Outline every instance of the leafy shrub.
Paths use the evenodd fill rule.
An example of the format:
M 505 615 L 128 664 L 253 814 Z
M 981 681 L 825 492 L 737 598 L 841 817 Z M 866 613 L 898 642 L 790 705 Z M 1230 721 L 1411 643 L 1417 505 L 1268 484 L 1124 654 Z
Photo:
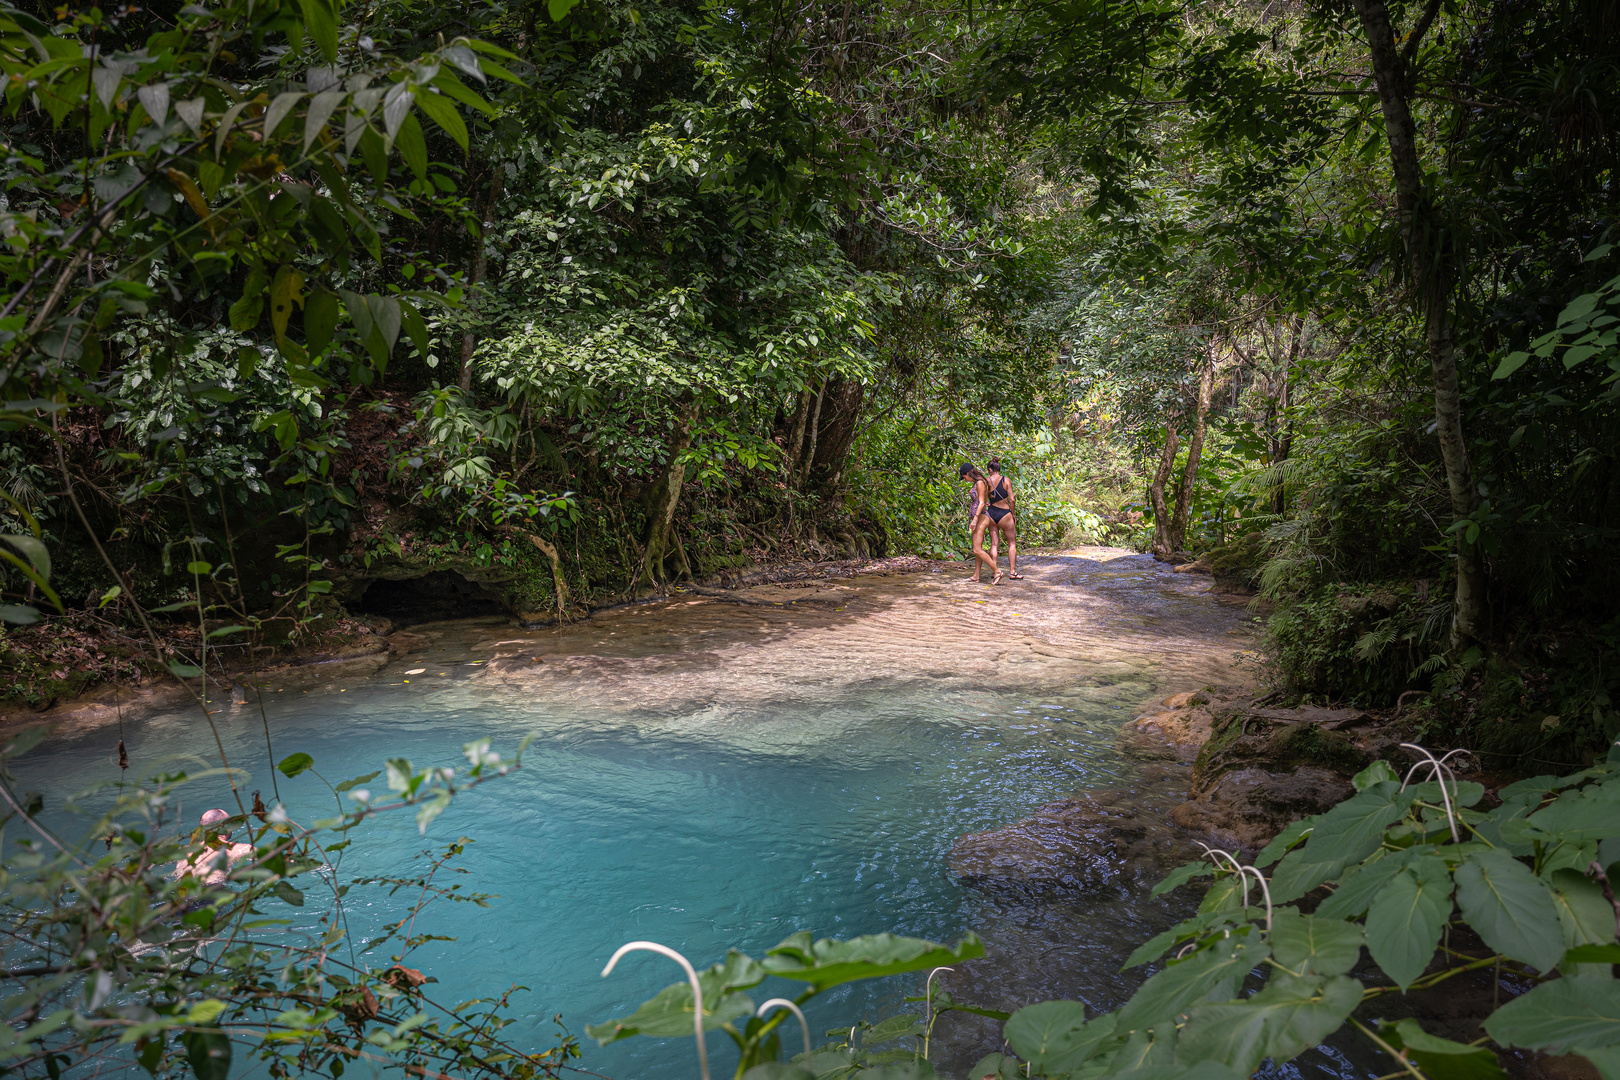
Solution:
M 1284 602 L 1268 623 L 1271 652 L 1282 672 L 1289 692 L 1331 700 L 1349 700 L 1361 705 L 1387 704 L 1415 681 L 1423 682 L 1435 667 L 1429 664 L 1431 656 L 1443 648 L 1449 623 L 1449 605 L 1425 600 L 1413 586 L 1402 583 L 1389 585 L 1339 584 L 1317 589 L 1297 599 Z

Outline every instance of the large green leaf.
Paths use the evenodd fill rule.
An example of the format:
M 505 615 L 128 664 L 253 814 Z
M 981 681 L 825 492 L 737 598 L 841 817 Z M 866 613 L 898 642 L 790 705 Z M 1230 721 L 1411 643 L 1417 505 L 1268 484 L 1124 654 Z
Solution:
M 312 767 L 314 759 L 307 753 L 299 752 L 288 756 L 281 761 L 276 768 L 289 778 L 293 778 Z
M 232 1045 L 226 1033 L 217 1027 L 203 1027 L 182 1033 L 180 1039 L 197 1080 L 228 1080 L 232 1058 Z
M 1414 798 L 1412 791 L 1402 792 L 1394 781 L 1378 781 L 1336 806 L 1318 820 L 1305 845 L 1288 853 L 1271 876 L 1271 895 L 1274 902 L 1283 903 L 1297 899 L 1318 886 L 1339 876 L 1346 866 L 1362 861 L 1380 847 L 1385 829 L 1404 814 Z
M 1362 864 L 1343 877 L 1332 895 L 1317 907 L 1317 915 L 1333 918 L 1353 918 L 1364 914 L 1373 901 L 1394 875 L 1404 868 L 1409 858 L 1404 853 L 1384 857 Z
M 1336 1031 L 1364 997 L 1361 983 L 1343 976 L 1298 978 L 1278 973 L 1260 991 L 1245 1001 L 1199 1005 L 1193 1008 L 1179 1040 L 1177 1054 L 1181 1060 L 1216 1059 L 1247 1076 L 1267 1057 L 1279 1065 Z
M 1371 905 L 1366 921 L 1367 945 L 1374 960 L 1402 989 L 1410 985 L 1426 968 L 1435 951 L 1443 928 L 1452 910 L 1452 881 L 1445 861 L 1433 856 L 1424 856 L 1414 860 L 1392 879 Z
M 1484 1021 L 1483 1027 L 1492 1038 L 1503 1045 L 1561 1053 L 1579 1046 L 1620 1046 L 1620 983 L 1612 979 L 1562 978 L 1540 985 L 1498 1009 Z
M 1323 816 L 1311 834 L 1304 850 L 1312 852 L 1311 862 L 1338 862 L 1345 865 L 1362 861 L 1380 845 L 1386 827 L 1403 816 L 1415 796 L 1412 791 L 1402 793 L 1393 781 L 1381 781 L 1337 805 Z
M 660 1037 L 678 1037 L 692 1034 L 695 1029 L 693 995 L 689 983 L 684 982 L 667 987 L 653 998 L 645 1002 L 630 1016 L 610 1020 L 598 1025 L 587 1025 L 586 1034 L 603 1045 L 637 1035 Z M 752 1000 L 741 991 L 728 991 L 714 999 L 705 993 L 704 1006 L 704 1030 L 713 1030 L 726 1023 L 751 1014 L 754 1007 Z
M 1046 1001 L 1018 1010 L 1009 1019 L 1003 1029 L 1004 1036 L 1012 1049 L 1038 1072 L 1053 1076 L 1066 1074 L 1086 1061 L 1115 1030 L 1116 1020 L 1114 1014 L 1105 1014 L 1088 1023 L 1083 1003 L 1070 1001 Z
M 1529 855 L 1534 849 L 1534 844 L 1520 837 L 1510 840 L 1503 833 L 1504 827 L 1510 826 L 1517 831 L 1525 828 L 1524 819 L 1540 804 L 1540 792 L 1521 792 L 1515 799 L 1504 799 L 1503 804 L 1471 824 L 1476 833 L 1495 846 L 1506 849 L 1515 856 Z
M 1118 1027 L 1122 1030 L 1141 1030 L 1174 1018 L 1218 988 L 1226 988 L 1226 996 L 1230 996 L 1231 990 L 1251 968 L 1263 963 L 1269 953 L 1269 947 L 1234 936 L 1222 939 L 1183 960 L 1173 962 L 1146 982 L 1118 1013 Z
M 1263 868 L 1275 862 L 1303 841 L 1312 832 L 1319 821 L 1321 816 L 1313 816 L 1291 822 L 1255 856 L 1252 865 L 1258 868 Z
M 1246 912 L 1238 910 L 1220 909 L 1202 912 L 1155 936 L 1134 951 L 1127 959 L 1121 971 L 1158 959 L 1171 947 L 1179 942 L 1195 938 L 1219 924 L 1237 924 L 1247 919 L 1263 917 L 1263 909 L 1252 907 Z
M 1199 912 L 1205 914 L 1224 912 L 1236 912 L 1244 907 L 1245 881 L 1240 875 L 1222 875 L 1211 883 L 1200 903 Z
M 1284 908 L 1275 912 L 1272 932 L 1269 937 L 1273 959 L 1279 964 L 1298 975 L 1312 974 L 1328 976 L 1345 974 L 1351 970 L 1359 958 L 1363 942 L 1362 927 L 1341 920 L 1301 915 L 1296 909 Z
M 1178 1028 L 1175 1023 L 1167 1022 L 1152 1027 L 1130 1031 L 1123 1044 L 1109 1055 L 1106 1062 L 1099 1058 L 1097 1062 L 1083 1067 L 1078 1071 L 1081 1076 L 1091 1075 L 1094 1068 L 1102 1067 L 1102 1072 L 1110 1076 L 1130 1075 L 1135 1080 L 1146 1080 L 1153 1075 L 1180 1075 L 1179 1073 L 1155 1074 L 1154 1069 L 1182 1069 L 1175 1059 Z
M 587 1034 L 604 1044 L 639 1034 L 658 1037 L 679 1037 L 694 1032 L 694 1007 L 691 985 L 685 980 L 667 987 L 653 998 L 642 1004 L 634 1014 L 586 1027 Z M 705 1030 L 711 1030 L 752 1011 L 752 1001 L 740 991 L 764 981 L 765 971 L 759 962 L 736 950 L 730 950 L 725 961 L 699 973 L 699 982 L 703 992 Z
M 1298 899 L 1318 886 L 1340 875 L 1346 865 L 1342 860 L 1315 861 L 1311 849 L 1307 847 L 1290 851 L 1275 868 L 1270 877 L 1270 892 L 1273 903 L 1285 903 Z
M 1431 780 L 1411 786 L 1407 791 L 1418 800 L 1434 806 L 1443 807 L 1448 799 L 1453 807 L 1472 807 L 1482 799 L 1485 791 L 1483 785 L 1472 781 L 1463 781 L 1445 784 L 1444 795 L 1439 781 Z
M 1381 1037 L 1398 1051 L 1405 1051 L 1408 1058 L 1416 1063 L 1430 1080 L 1507 1080 L 1494 1052 L 1485 1047 L 1459 1043 L 1425 1033 L 1415 1019 L 1405 1019 L 1396 1024 L 1381 1024 Z
M 1526 824 L 1548 837 L 1555 837 L 1567 843 L 1585 840 L 1600 840 L 1620 835 L 1620 788 L 1608 784 L 1589 787 L 1578 793 L 1571 792 L 1526 819 Z
M 1152 888 L 1152 895 L 1159 896 L 1176 888 L 1195 877 L 1208 876 L 1214 872 L 1214 868 L 1209 862 L 1196 862 L 1183 865 L 1174 869 L 1161 881 Z
M 1503 787 L 1498 794 L 1504 803 L 1532 796 L 1538 804 L 1543 795 L 1558 788 L 1560 783 L 1557 777 L 1547 774 L 1542 774 L 1521 780 Z
M 1560 868 L 1551 875 L 1550 885 L 1554 904 L 1557 910 L 1564 944 L 1567 949 L 1588 945 L 1601 945 L 1613 943 L 1615 933 L 1615 913 L 1598 883 L 1576 870 Z M 1605 965 L 1589 968 L 1566 969 L 1565 974 L 1579 973 L 1606 976 L 1608 972 Z
M 969 931 L 954 948 L 921 939 L 902 937 L 889 933 L 863 936 L 846 941 L 823 939 L 812 942 L 808 931 L 791 936 L 769 951 L 761 962 L 762 972 L 812 984 L 819 990 L 854 980 L 886 976 L 953 964 L 984 955 L 982 941 Z
M 1545 972 L 1557 966 L 1566 948 L 1551 890 L 1530 869 L 1505 852 L 1488 850 L 1472 854 L 1455 872 L 1458 905 L 1464 918 L 1492 950 Z

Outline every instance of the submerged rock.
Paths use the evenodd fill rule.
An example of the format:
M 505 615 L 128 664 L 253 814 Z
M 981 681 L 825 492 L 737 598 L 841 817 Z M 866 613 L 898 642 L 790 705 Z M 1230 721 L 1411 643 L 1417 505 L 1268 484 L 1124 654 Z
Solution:
M 964 883 L 984 888 L 1034 893 L 1112 891 L 1127 885 L 1156 882 L 1168 868 L 1193 856 L 1193 848 L 1164 815 L 1174 800 L 1164 793 L 1138 790 L 1093 792 L 1044 805 L 1031 818 L 998 829 L 960 836 L 948 856 L 949 867 Z

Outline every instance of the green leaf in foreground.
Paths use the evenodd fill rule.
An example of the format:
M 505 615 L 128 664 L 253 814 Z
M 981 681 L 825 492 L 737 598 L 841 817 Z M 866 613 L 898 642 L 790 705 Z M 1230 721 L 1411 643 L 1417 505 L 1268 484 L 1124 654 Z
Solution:
M 1152 895 L 1158 896 L 1175 889 L 1195 877 L 1208 876 L 1214 872 L 1214 867 L 1206 862 L 1195 862 L 1180 866 L 1171 871 L 1167 876 L 1153 887 Z
M 1381 1024 L 1381 1037 L 1398 1051 L 1403 1051 L 1432 1080 L 1507 1080 L 1493 1051 L 1485 1047 L 1459 1043 L 1425 1033 L 1415 1019 L 1405 1019 L 1396 1024 Z
M 676 1037 L 692 1035 L 695 1029 L 693 996 L 690 984 L 682 982 L 667 987 L 653 998 L 643 1003 L 632 1015 L 586 1026 L 586 1034 L 602 1045 L 637 1035 L 657 1037 Z M 706 993 L 704 1004 L 704 1031 L 717 1029 L 723 1024 L 750 1015 L 754 1007 L 752 1000 L 741 991 L 728 991 L 713 999 Z
M 1341 975 L 1349 972 L 1359 958 L 1363 942 L 1362 927 L 1341 920 L 1302 915 L 1292 908 L 1276 911 L 1272 932 L 1269 938 L 1274 960 L 1296 974 Z
M 1013 1050 L 1036 1070 L 1053 1076 L 1069 1073 L 1086 1061 L 1115 1030 L 1115 1016 L 1107 1013 L 1087 1023 L 1084 1003 L 1071 1001 L 1045 1001 L 1017 1010 L 1003 1027 L 1003 1035 Z
M 186 1051 L 188 1060 L 198 1080 L 228 1080 L 232 1056 L 232 1048 L 228 1037 L 220 1029 L 209 1027 L 183 1033 L 179 1038 Z
M 1458 904 L 1466 921 L 1495 952 L 1545 971 L 1555 968 L 1564 955 L 1565 943 L 1557 908 L 1548 886 L 1527 867 L 1504 851 L 1489 850 L 1472 854 L 1455 872 Z
M 1613 964 L 1620 963 L 1620 944 L 1588 944 L 1569 949 L 1565 957 L 1566 962 L 1575 963 L 1590 963 Z
M 1371 905 L 1366 922 L 1367 945 L 1374 960 L 1393 981 L 1404 989 L 1422 974 L 1436 950 L 1442 930 L 1451 913 L 1452 882 L 1445 861 L 1433 856 L 1424 856 L 1413 860 L 1410 866 L 1397 873 Z
M 1265 1057 L 1283 1062 L 1317 1043 L 1337 1029 L 1362 1000 L 1363 990 L 1359 982 L 1343 976 L 1299 978 L 1278 973 L 1260 991 L 1247 1000 L 1194 1006 L 1178 1044 L 1178 1057 L 1185 1059 L 1214 1059 L 1245 1075 L 1252 1074 Z
M 285 758 L 276 766 L 287 778 L 293 778 L 312 767 L 313 759 L 308 753 L 298 752 Z
M 1387 855 L 1375 861 L 1362 864 L 1345 875 L 1331 896 L 1317 907 L 1317 915 L 1332 918 L 1353 918 L 1364 914 L 1372 903 L 1393 877 L 1403 869 L 1407 860 L 1401 855 Z
M 1264 962 L 1270 950 L 1265 944 L 1253 945 L 1236 936 L 1225 938 L 1183 960 L 1175 961 L 1147 981 L 1117 1014 L 1119 1027 L 1126 1030 L 1140 1030 L 1173 1018 L 1214 991 L 1227 998 L 1250 969 Z
M 844 941 L 823 938 L 812 942 L 810 933 L 802 932 L 791 936 L 769 951 L 760 963 L 766 973 L 808 983 L 820 990 L 852 980 L 887 976 L 949 965 L 984 955 L 980 938 L 970 932 L 953 948 L 921 939 L 888 934 L 868 935 Z
M 1561 978 L 1541 985 L 1498 1009 L 1484 1021 L 1483 1027 L 1492 1038 L 1502 1045 L 1560 1053 L 1582 1046 L 1620 1046 L 1620 982 L 1611 979 Z

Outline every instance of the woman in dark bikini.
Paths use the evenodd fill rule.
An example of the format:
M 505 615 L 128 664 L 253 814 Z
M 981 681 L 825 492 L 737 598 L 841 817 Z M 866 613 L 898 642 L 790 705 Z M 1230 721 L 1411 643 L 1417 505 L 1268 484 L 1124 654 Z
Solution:
M 1017 543 L 1016 534 L 1015 495 L 1007 478 L 1002 475 L 1000 462 L 992 460 L 988 464 L 988 475 L 983 479 L 986 486 L 986 501 L 983 506 L 989 527 L 995 529 L 1007 540 L 1009 555 L 1009 571 L 1006 576 L 1014 580 L 1022 580 L 1022 575 L 1017 572 Z M 993 584 L 999 583 L 1002 576 L 998 569 Z
M 975 557 L 975 582 L 981 582 L 982 566 L 988 565 L 994 576 L 993 583 L 999 583 L 1001 576 L 994 558 L 986 554 L 983 548 L 983 537 L 990 520 L 984 509 L 988 502 L 989 484 L 984 475 L 971 465 L 964 463 L 959 469 L 959 478 L 972 480 L 972 514 L 970 525 L 973 552 Z

